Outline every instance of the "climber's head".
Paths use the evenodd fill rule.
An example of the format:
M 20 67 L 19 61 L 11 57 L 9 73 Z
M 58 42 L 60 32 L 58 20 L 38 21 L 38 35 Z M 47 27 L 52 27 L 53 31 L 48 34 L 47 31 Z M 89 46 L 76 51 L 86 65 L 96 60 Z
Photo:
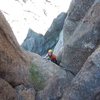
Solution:
M 49 51 L 48 49 L 48 55 L 51 56 L 53 52 L 54 51 L 50 49 Z

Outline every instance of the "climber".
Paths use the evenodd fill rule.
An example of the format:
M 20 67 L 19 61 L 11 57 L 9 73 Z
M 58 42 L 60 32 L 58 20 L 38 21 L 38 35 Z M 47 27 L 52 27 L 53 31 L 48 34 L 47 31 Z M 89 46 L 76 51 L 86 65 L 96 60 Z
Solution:
M 57 62 L 57 58 L 56 55 L 53 54 L 53 50 L 49 49 L 51 50 L 48 50 L 48 56 L 50 60 L 56 64 L 58 64 Z

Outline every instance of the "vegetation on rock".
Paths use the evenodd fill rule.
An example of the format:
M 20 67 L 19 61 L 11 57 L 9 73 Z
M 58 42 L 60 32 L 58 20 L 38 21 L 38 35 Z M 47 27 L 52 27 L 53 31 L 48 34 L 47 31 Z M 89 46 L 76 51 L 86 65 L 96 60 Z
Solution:
M 32 83 L 33 83 L 36 90 L 40 90 L 44 88 L 44 79 L 40 73 L 38 72 L 37 68 L 38 67 L 34 64 L 33 63 L 30 69 L 30 76 Z

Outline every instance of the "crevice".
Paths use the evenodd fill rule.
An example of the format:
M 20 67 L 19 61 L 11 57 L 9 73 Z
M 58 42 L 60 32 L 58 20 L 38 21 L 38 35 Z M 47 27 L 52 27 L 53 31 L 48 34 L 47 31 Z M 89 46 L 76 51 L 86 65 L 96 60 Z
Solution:
M 69 72 L 74 76 L 76 76 L 76 74 L 72 71 L 67 69 L 61 65 L 58 65 L 59 67 L 66 71 L 66 73 Z
M 66 72 L 70 72 L 72 75 L 76 76 L 76 74 L 70 70 L 64 69 Z

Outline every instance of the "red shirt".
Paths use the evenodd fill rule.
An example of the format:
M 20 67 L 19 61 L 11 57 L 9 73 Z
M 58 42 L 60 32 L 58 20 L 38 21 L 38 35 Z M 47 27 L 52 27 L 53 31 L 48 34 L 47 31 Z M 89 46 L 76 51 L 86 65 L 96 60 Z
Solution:
M 53 54 L 50 56 L 49 56 L 51 60 L 52 61 L 56 61 L 57 59 L 55 55 Z

